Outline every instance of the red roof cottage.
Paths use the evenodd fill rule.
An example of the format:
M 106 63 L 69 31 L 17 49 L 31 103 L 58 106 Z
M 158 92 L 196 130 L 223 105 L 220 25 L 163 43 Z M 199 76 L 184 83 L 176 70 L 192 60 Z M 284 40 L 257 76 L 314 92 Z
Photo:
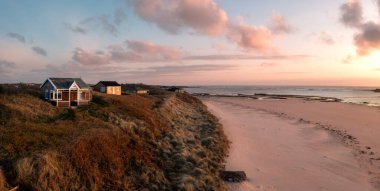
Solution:
M 91 88 L 80 78 L 49 78 L 40 86 L 41 92 L 41 96 L 46 100 L 48 100 L 54 104 L 58 107 L 67 107 L 83 105 L 88 105 L 92 98 Z

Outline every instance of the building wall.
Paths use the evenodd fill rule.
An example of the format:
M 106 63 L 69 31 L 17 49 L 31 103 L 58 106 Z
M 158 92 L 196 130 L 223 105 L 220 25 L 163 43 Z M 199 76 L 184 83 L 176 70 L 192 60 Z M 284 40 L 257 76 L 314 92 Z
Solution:
M 103 84 L 99 83 L 94 86 L 94 90 L 100 92 L 105 93 L 105 91 L 101 91 L 103 86 L 104 90 L 105 90 L 105 86 Z
M 121 95 L 121 86 L 107 86 L 107 94 L 120 95 Z
M 48 81 L 41 87 L 41 97 L 43 97 L 45 99 L 49 100 L 50 98 L 50 91 L 53 90 L 54 90 L 54 88 L 52 84 Z
M 64 102 L 60 101 L 62 102 L 57 102 L 57 107 L 70 107 L 70 102 L 66 101 L 67 102 Z
M 149 90 L 137 90 L 137 94 L 149 94 Z

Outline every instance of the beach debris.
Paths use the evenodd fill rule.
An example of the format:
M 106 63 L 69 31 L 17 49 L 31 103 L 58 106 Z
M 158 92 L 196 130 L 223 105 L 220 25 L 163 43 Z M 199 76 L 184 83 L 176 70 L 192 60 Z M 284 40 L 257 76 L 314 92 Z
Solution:
M 243 171 L 222 171 L 221 176 L 222 177 L 224 181 L 231 182 L 241 182 L 247 180 L 247 177 L 245 172 Z

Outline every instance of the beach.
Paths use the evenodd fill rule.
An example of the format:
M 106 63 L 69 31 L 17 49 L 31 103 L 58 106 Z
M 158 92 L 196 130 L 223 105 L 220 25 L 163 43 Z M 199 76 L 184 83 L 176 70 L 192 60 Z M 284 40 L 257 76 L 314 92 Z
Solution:
M 242 170 L 246 172 L 248 180 L 242 183 L 229 183 L 230 190 L 268 190 L 295 191 L 300 190 L 317 191 L 337 191 L 341 190 L 350 191 L 372 191 L 379 190 L 380 160 L 380 108 L 362 105 L 346 103 L 299 99 L 295 98 L 279 99 L 267 99 L 261 100 L 238 97 L 199 96 L 199 97 L 214 115 L 218 117 L 224 128 L 225 133 L 232 143 L 225 170 Z

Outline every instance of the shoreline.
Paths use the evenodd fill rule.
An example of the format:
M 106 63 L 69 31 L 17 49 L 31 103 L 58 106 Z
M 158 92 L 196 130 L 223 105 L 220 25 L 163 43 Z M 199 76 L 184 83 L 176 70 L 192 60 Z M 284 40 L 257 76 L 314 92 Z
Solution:
M 369 107 L 362 104 L 355 104 L 336 101 L 326 101 L 318 99 L 308 99 L 311 97 L 305 97 L 299 98 L 292 96 L 285 99 L 249 99 L 252 97 L 240 96 L 227 96 L 197 95 L 221 121 L 225 128 L 230 128 L 229 134 L 226 133 L 229 138 L 236 131 L 240 131 L 236 127 L 232 127 L 224 118 L 230 114 L 222 109 L 218 112 L 214 111 L 222 108 L 230 110 L 238 108 L 244 117 L 236 116 L 236 120 L 242 121 L 241 126 L 251 126 L 245 121 L 257 113 L 262 112 L 269 115 L 276 116 L 270 120 L 275 121 L 278 119 L 282 122 L 290 120 L 298 125 L 289 126 L 290 129 L 297 128 L 305 128 L 302 126 L 310 126 L 309 129 L 320 130 L 327 133 L 331 140 L 336 140 L 337 144 L 333 147 L 343 147 L 347 148 L 345 155 L 349 158 L 355 161 L 353 165 L 359 165 L 362 176 L 366 176 L 371 185 L 380 191 L 380 141 L 376 141 L 376 136 L 380 131 L 376 126 L 380 121 L 380 113 L 377 107 Z M 372 121 L 367 118 L 360 119 L 356 114 L 360 113 L 363 115 L 368 115 L 374 119 Z M 330 147 L 319 143 L 315 143 L 323 149 Z M 260 124 L 261 117 L 253 117 Z M 235 141 L 239 142 L 242 138 L 232 140 L 232 146 Z M 331 152 L 341 152 L 342 148 L 336 149 Z M 254 189 L 241 189 L 244 190 L 259 190 L 258 187 Z M 327 170 L 333 171 L 337 169 L 332 168 Z M 246 114 L 246 112 L 251 112 L 254 114 Z M 274 135 L 268 134 L 269 138 Z M 303 144 L 301 140 L 298 144 Z M 264 144 L 272 144 L 267 142 Z M 340 116 L 339 112 L 343 113 Z M 355 179 L 359 177 L 350 178 Z M 323 160 L 317 162 L 322 162 Z
M 312 101 L 331 102 L 346 103 L 348 104 L 363 105 L 371 107 L 376 107 L 380 108 L 380 105 L 373 104 L 366 102 L 359 103 L 351 102 L 347 102 L 342 99 L 333 97 L 318 96 L 306 95 L 293 95 L 277 94 L 257 93 L 251 95 L 247 94 L 226 95 L 222 94 L 199 93 L 198 93 L 193 93 L 190 95 L 200 98 L 205 97 L 205 98 L 209 97 L 232 98 L 245 98 L 257 100 L 275 100 L 296 99 L 302 99 L 306 101 Z

